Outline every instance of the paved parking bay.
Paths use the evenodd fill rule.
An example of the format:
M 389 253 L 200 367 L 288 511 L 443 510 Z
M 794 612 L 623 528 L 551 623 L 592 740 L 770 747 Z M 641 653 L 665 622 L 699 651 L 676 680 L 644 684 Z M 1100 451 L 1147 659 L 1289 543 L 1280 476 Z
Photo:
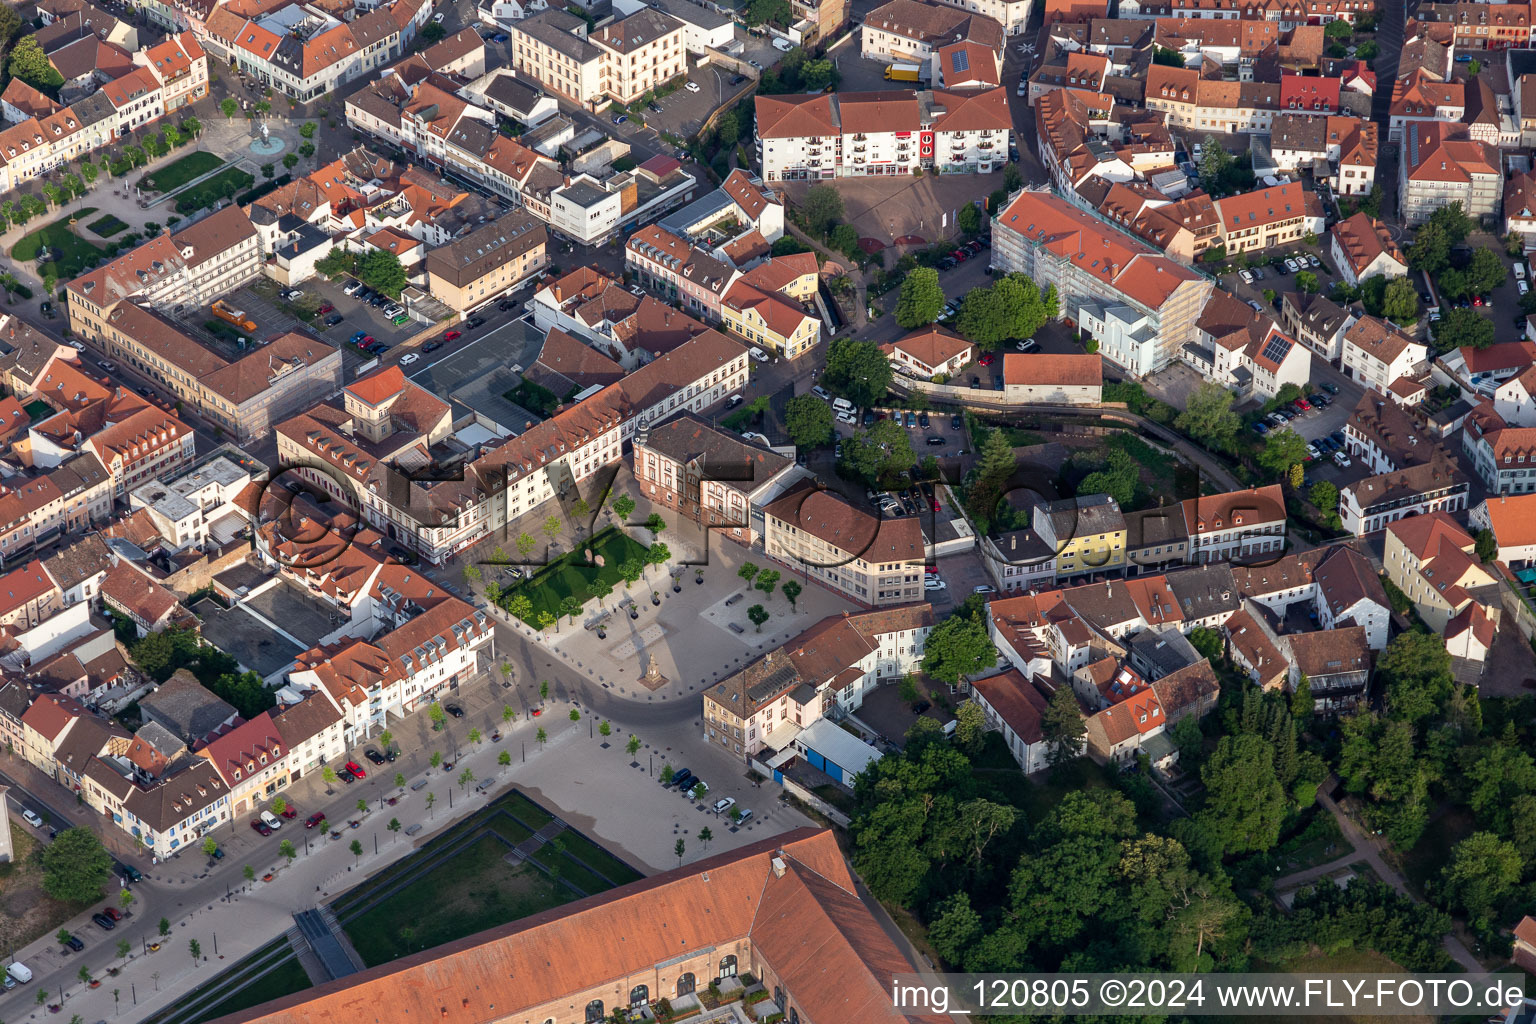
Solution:
M 739 74 L 732 68 L 713 65 L 691 67 L 687 78 L 701 87 L 697 94 L 683 87 L 656 102 L 662 113 L 647 111 L 643 115 L 648 127 L 684 138 L 693 135 L 716 108 L 733 103 L 753 87 L 750 78 L 732 86 L 731 81 Z M 769 48 L 770 53 L 777 53 Z
M 405 325 L 397 326 L 383 315 L 382 306 L 374 307 L 344 294 L 343 289 L 350 277 L 327 282 L 316 278 L 302 285 L 307 292 L 334 306 L 336 312 L 342 315 L 343 320 L 329 331 L 338 344 L 343 344 L 355 332 L 361 330 L 387 345 L 393 346 L 413 336 L 422 330 L 424 324 L 410 319 Z

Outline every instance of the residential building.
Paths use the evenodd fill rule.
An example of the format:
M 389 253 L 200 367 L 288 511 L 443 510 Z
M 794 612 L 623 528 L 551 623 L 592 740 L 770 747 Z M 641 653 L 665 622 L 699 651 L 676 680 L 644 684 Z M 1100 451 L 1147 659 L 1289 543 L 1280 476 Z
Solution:
M 1463 120 L 1467 109 L 1466 87 L 1464 82 L 1447 81 L 1437 72 L 1421 66 L 1407 70 L 1405 65 L 1394 84 L 1389 109 L 1389 140 L 1395 142 L 1402 141 L 1408 128 L 1439 125 L 1454 127 Z
M 921 601 L 926 553 L 925 541 L 917 517 L 883 518 L 858 509 L 832 492 L 818 489 L 812 481 L 801 481 L 764 507 L 764 553 L 806 577 L 871 608 Z
M 292 766 L 285 743 L 274 725 L 271 712 L 265 711 L 216 737 L 196 752 L 211 764 L 229 791 L 230 813 L 237 817 L 255 810 L 289 784 Z
M 908 375 L 927 379 L 953 375 L 972 361 L 974 350 L 972 344 L 944 327 L 933 325 L 915 331 L 896 341 L 881 345 L 893 368 Z
M 1019 529 L 997 536 L 988 535 L 981 539 L 981 551 L 983 562 L 998 589 L 1004 593 L 1025 590 L 1033 590 L 1053 586 L 1056 579 L 1054 548 L 1044 542 L 1033 529 Z
M 1305 387 L 1311 376 L 1311 352 L 1284 332 L 1266 314 L 1254 310 L 1229 292 L 1219 291 L 1213 293 L 1197 321 L 1198 343 L 1183 346 L 1180 357 L 1207 378 L 1223 384 L 1240 397 L 1256 395 L 1262 398 L 1274 397 L 1287 383 Z
M 1473 538 L 1445 512 L 1432 513 L 1393 523 L 1387 527 L 1383 563 L 1388 578 L 1407 596 L 1430 629 L 1442 634 L 1452 619 L 1475 602 L 1498 608 L 1497 581 L 1475 558 Z
M 1536 427 L 1509 426 L 1486 401 L 1474 407 L 1463 427 L 1463 450 L 1470 460 L 1476 473 L 1491 494 L 1522 494 L 1536 491 Z
M 655 426 L 645 426 L 636 432 L 632 455 L 633 475 L 643 494 L 653 503 L 677 511 L 695 523 L 717 529 L 738 542 L 751 545 L 763 535 L 763 506 L 782 489 L 794 467 L 794 458 L 750 442 L 707 423 L 690 413 L 683 413 Z
M 1285 500 L 1279 484 L 1264 487 L 1186 499 L 1182 503 L 1188 539 L 1188 561 L 1195 564 L 1224 563 L 1251 565 L 1272 561 L 1284 551 L 1287 539 Z
M 1502 214 L 1502 192 L 1503 178 L 1497 147 L 1469 138 L 1465 130 L 1453 125 L 1435 122 L 1410 124 L 1405 129 L 1405 142 L 1400 162 L 1399 197 L 1401 216 L 1409 226 L 1416 226 L 1428 220 L 1434 211 L 1453 201 L 1460 202 L 1465 212 L 1473 218 Z
M 658 293 L 663 299 L 678 301 L 685 311 L 718 322 L 722 319 L 723 295 L 741 272 L 698 246 L 692 246 L 657 225 L 648 225 L 631 234 L 625 243 L 625 262 L 643 286 Z
M 1498 495 L 1487 499 L 1475 506 L 1469 514 L 1469 523 L 1474 529 L 1491 531 L 1497 545 L 1496 559 L 1515 571 L 1536 566 L 1536 494 L 1518 495 Z
M 1324 210 L 1320 199 L 1315 192 L 1302 188 L 1301 183 L 1288 183 L 1215 200 L 1219 221 L 1218 239 L 1229 253 L 1250 252 L 1277 247 L 1293 247 L 1308 235 L 1321 235 L 1325 228 Z
M 1153 63 L 1145 73 L 1145 104 L 1148 109 L 1166 114 L 1169 128 L 1220 133 L 1269 134 L 1274 117 L 1282 110 L 1280 85 L 1271 83 L 1229 81 L 1202 77 L 1196 68 L 1178 68 Z
M 562 10 L 546 10 L 510 25 L 513 70 L 537 81 L 552 92 L 593 111 L 611 100 L 625 105 L 686 72 L 685 23 L 658 10 L 645 8 L 589 32 L 586 22 Z
M 1003 88 L 984 88 L 976 90 L 942 90 L 859 92 L 802 96 L 759 96 L 755 98 L 759 161 L 765 182 L 871 175 L 907 175 L 931 167 L 942 173 L 990 173 L 1007 161 L 1012 125 Z
M 1467 507 L 1469 487 L 1466 477 L 1441 453 L 1437 452 L 1425 463 L 1394 470 L 1347 484 L 1340 489 L 1339 513 L 1345 530 L 1356 536 L 1364 536 L 1405 518 L 1439 512 L 1459 512 Z
M 720 311 L 722 323 L 732 334 L 758 345 L 783 358 L 792 359 L 803 355 L 820 342 L 821 320 L 806 305 L 794 301 L 777 291 L 766 290 L 754 284 L 752 275 L 763 269 L 765 264 L 732 283 L 721 296 Z
M 924 68 L 927 82 L 952 88 L 962 86 L 1000 85 L 1005 39 L 1005 28 L 992 18 L 924 0 L 891 0 L 865 15 L 861 29 L 861 57 L 881 63 L 915 63 Z
M 893 682 L 921 662 L 924 641 L 935 621 L 929 604 L 918 603 L 865 612 L 845 613 L 825 619 L 703 692 L 704 734 L 709 741 L 748 763 L 764 751 L 778 751 L 787 746 L 793 734 L 814 724 L 835 707 L 846 713 L 860 708 L 867 693 L 880 685 Z
M 1288 634 L 1283 639 L 1288 654 L 1289 668 L 1288 685 L 1293 691 L 1305 677 L 1316 709 L 1319 714 L 1333 714 L 1352 709 L 1364 702 L 1368 693 L 1372 659 L 1365 628 L 1357 625 Z
M 1506 182 L 1503 203 L 1505 233 L 1513 233 L 1519 236 L 1527 254 L 1536 248 L 1536 175 L 1517 171 Z M 1536 99 L 1536 77 L 1532 77 L 1530 83 L 1533 99 Z
M 433 297 L 453 309 L 462 312 L 475 309 L 494 301 L 536 274 L 547 262 L 546 246 L 548 235 L 544 225 L 526 212 L 514 211 L 447 245 L 431 250 L 426 257 L 426 273 L 429 289 Z
M 1366 646 L 1373 651 L 1384 650 L 1388 641 L 1391 619 L 1391 608 L 1380 579 L 1363 555 L 1346 545 L 1331 547 L 1313 572 L 1316 594 L 1315 604 L 1321 628 L 1332 630 L 1351 625 L 1364 629 Z
M 1074 324 L 1101 312 L 1096 322 L 1106 332 L 1100 351 L 1134 376 L 1154 373 L 1176 359 L 1183 346 L 1197 340 L 1196 322 L 1213 288 L 1213 283 L 1114 227 L 1050 193 L 1026 190 L 1016 195 L 993 221 L 992 264 L 1001 273 L 1022 272 L 1043 287 L 1055 285 L 1063 319 Z M 1108 330 L 1111 311 L 1116 322 L 1114 333 Z
M 999 674 L 973 681 L 971 685 L 972 698 L 983 711 L 988 728 L 1000 734 L 1021 770 L 1028 774 L 1037 772 L 1049 767 L 1050 744 L 1046 742 L 1042 726 L 1051 691 L 1036 677 L 1027 678 L 1016 669 L 1010 669 Z
M 1362 212 L 1334 224 L 1329 232 L 1332 261 L 1345 281 L 1354 286 L 1369 277 L 1382 276 L 1388 279 L 1406 276 L 1408 271 L 1405 254 L 1393 239 L 1386 225 Z
M 1400 378 L 1417 379 L 1427 368 L 1428 349 L 1389 322 L 1369 315 L 1357 319 L 1345 332 L 1341 354 L 1341 368 L 1350 378 L 1379 393 L 1390 397 L 1390 386 Z
M 1284 330 L 1327 362 L 1336 364 L 1342 358 L 1344 335 L 1355 319 L 1355 314 L 1326 297 L 1316 293 L 1287 292 L 1282 295 L 1281 313 Z
M 1055 557 L 1056 578 L 1061 579 L 1104 572 L 1116 572 L 1124 569 L 1127 534 L 1126 521 L 1114 498 L 1104 494 L 1095 494 L 1036 504 L 1032 511 L 1032 528 Z
M 0 576 L 0 626 L 20 631 L 36 626 L 62 609 L 62 591 L 45 569 L 42 562 L 35 559 Z

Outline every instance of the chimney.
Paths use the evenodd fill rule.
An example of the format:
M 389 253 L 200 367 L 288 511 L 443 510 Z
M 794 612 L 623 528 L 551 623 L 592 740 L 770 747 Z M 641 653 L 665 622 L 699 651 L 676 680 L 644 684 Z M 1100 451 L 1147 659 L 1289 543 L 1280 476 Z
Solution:
M 781 856 L 775 856 L 771 862 L 772 867 L 775 877 L 783 878 L 786 868 L 785 863 Z

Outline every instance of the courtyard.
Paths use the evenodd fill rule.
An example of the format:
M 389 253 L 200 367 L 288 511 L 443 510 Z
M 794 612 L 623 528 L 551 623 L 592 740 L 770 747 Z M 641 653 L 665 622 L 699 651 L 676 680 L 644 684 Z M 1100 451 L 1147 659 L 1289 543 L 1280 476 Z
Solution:
M 900 238 L 904 247 L 922 245 L 958 236 L 956 218 L 959 209 L 975 200 L 984 199 L 993 191 L 1004 188 L 1004 174 L 997 172 L 988 174 L 914 175 L 855 177 L 838 178 L 831 182 L 790 181 L 779 183 L 788 194 L 792 205 L 802 204 L 807 191 L 815 184 L 832 184 L 842 196 L 845 209 L 844 221 L 855 227 L 861 239 L 870 239 L 887 248 Z

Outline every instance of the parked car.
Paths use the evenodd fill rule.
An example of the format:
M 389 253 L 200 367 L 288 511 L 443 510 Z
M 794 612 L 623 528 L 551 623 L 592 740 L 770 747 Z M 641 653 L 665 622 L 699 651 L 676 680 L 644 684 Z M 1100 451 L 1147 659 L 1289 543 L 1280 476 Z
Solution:
M 85 943 L 76 936 L 70 935 L 64 940 L 63 944 L 67 949 L 75 951 L 82 951 Z
M 435 340 L 423 346 L 423 352 L 431 352 L 435 351 L 443 346 L 443 342 L 440 340 Z
M 465 717 L 465 713 L 461 707 L 456 704 L 444 704 L 444 710 L 449 714 L 456 718 L 461 718 Z
M 1333 454 L 1333 461 L 1342 468 L 1347 468 L 1353 463 L 1348 454 L 1343 451 L 1338 451 Z
M 697 82 L 692 81 L 688 81 L 683 88 L 692 93 L 698 93 L 702 90 Z
M 386 763 L 384 756 L 377 750 L 370 747 L 364 751 L 364 756 L 369 760 L 376 765 L 381 765 Z
M 729 84 L 733 87 L 739 85 L 747 80 L 747 76 L 740 74 L 736 74 L 731 79 Z
M 612 118 L 612 123 L 617 126 L 628 122 L 628 116 L 623 113 Z
M 947 445 L 947 439 L 939 435 L 931 435 L 926 440 L 926 445 L 935 447 Z
M 951 416 L 950 424 L 952 429 L 959 430 L 963 428 L 963 418 L 962 414 L 956 413 Z
M 983 353 L 977 360 L 977 364 L 980 366 L 991 366 L 995 361 L 995 356 L 991 353 Z
M 716 815 L 722 814 L 734 806 L 736 802 L 734 798 L 730 797 L 723 797 L 714 804 L 713 809 Z
M 317 826 L 326 820 L 326 816 L 320 812 L 316 812 L 307 818 L 305 824 L 306 829 L 311 829 Z
M 270 828 L 275 831 L 281 828 L 282 823 L 280 819 L 268 810 L 262 810 L 259 815 L 260 820 Z
M 486 321 L 479 316 L 470 318 L 467 322 L 467 326 L 472 329 L 474 328 L 478 328 L 484 325 Z
M 1339 393 L 1339 389 L 1337 385 L 1328 381 L 1324 381 L 1319 384 L 1320 388 L 1331 395 L 1336 395 Z
M 272 832 L 271 828 L 266 825 L 260 818 L 250 820 L 250 826 L 262 836 L 270 836 Z
M 114 930 L 116 926 L 116 922 L 110 917 L 103 913 L 97 913 L 90 919 L 97 925 L 104 930 L 109 931 Z
M 33 827 L 39 829 L 43 827 L 43 820 L 34 812 L 28 808 L 24 808 L 21 813 L 24 820 Z
M 947 585 L 945 581 L 935 576 L 927 576 L 924 581 L 924 589 L 930 591 L 939 591 L 947 589 Z
M 1246 284 L 1252 284 L 1254 280 L 1253 274 L 1245 269 L 1239 272 L 1239 275 L 1242 281 Z
M 343 322 L 344 318 L 340 313 L 334 313 L 324 319 L 324 324 L 329 327 L 337 325 Z
M 352 774 L 355 778 L 360 780 L 366 778 L 366 771 L 354 761 L 348 761 L 344 766 L 346 770 Z
M 317 310 L 317 314 L 320 315 L 328 314 L 334 312 L 335 308 L 333 304 L 329 303 L 323 303 Z
M 920 716 L 932 707 L 928 701 L 919 701 L 911 706 L 912 713 L 916 716 Z

